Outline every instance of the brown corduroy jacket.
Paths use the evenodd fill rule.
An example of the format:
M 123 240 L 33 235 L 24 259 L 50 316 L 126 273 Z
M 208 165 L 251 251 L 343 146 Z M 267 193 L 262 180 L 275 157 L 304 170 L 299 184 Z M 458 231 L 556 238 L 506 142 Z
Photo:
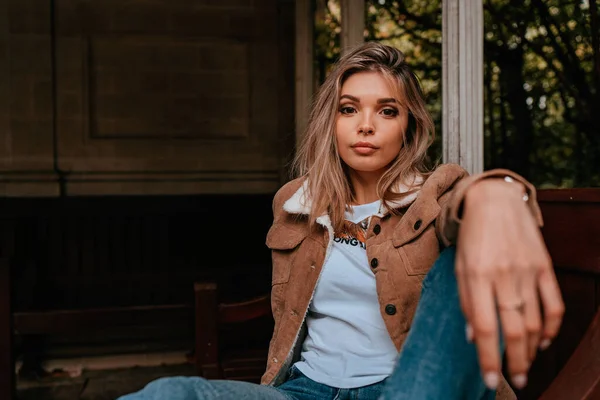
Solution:
M 530 183 L 511 171 L 498 169 L 471 176 L 459 165 L 445 164 L 438 167 L 421 185 L 418 191 L 407 196 L 392 206 L 404 210 L 400 216 L 385 211 L 372 217 L 366 236 L 367 256 L 375 276 L 381 314 L 391 338 L 399 352 L 409 331 L 420 295 L 422 281 L 444 247 L 455 243 L 460 222 L 459 211 L 466 190 L 475 182 L 486 178 L 510 176 L 516 181 L 523 183 L 529 196 L 528 204 L 541 227 L 542 222 L 534 188 Z M 317 219 L 318 229 L 309 229 L 307 216 L 310 210 L 310 200 L 305 197 L 306 183 L 304 179 L 298 178 L 284 185 L 275 195 L 273 203 L 274 221 L 267 235 L 266 242 L 272 253 L 272 308 L 275 324 L 273 336 L 270 344 L 267 368 L 262 378 L 262 384 L 278 385 L 286 379 L 288 371 L 293 362 L 297 361 L 306 332 L 305 319 L 320 273 L 333 241 L 333 228 L 327 214 Z M 515 395 L 506 381 L 501 379 L 497 399 L 516 399 Z

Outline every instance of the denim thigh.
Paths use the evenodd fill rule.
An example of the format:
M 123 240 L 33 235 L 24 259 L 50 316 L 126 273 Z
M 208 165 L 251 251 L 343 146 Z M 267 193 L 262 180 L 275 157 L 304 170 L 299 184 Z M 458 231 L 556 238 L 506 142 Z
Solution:
M 116 400 L 213 400 L 291 400 L 293 399 L 274 387 L 239 381 L 223 380 L 209 380 L 199 377 L 173 377 L 161 378 L 151 382 L 139 391 L 120 397 Z
M 421 295 L 409 333 L 401 350 L 394 371 L 387 381 L 382 399 L 389 400 L 493 400 L 496 393 L 486 388 L 481 375 L 475 344 L 467 342 L 465 335 L 465 319 L 460 306 L 457 283 L 454 271 L 454 263 L 456 250 L 453 246 L 443 250 L 424 280 Z

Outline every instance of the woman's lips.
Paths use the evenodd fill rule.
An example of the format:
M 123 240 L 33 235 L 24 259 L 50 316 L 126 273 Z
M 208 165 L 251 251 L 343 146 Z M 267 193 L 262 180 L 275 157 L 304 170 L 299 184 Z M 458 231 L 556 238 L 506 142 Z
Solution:
M 359 154 L 364 155 L 368 155 L 374 153 L 378 148 L 374 145 L 370 143 L 366 142 L 359 142 L 351 146 L 354 151 Z

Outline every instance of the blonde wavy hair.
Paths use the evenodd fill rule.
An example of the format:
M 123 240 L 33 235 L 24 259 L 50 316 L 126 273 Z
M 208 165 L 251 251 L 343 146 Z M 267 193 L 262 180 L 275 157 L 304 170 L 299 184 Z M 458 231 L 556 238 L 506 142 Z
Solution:
M 335 136 L 335 130 L 342 85 L 353 74 L 365 71 L 381 73 L 392 85 L 396 92 L 399 103 L 407 107 L 409 114 L 408 126 L 404 136 L 404 142 L 401 150 L 380 179 L 377 186 L 378 196 L 387 206 L 390 200 L 398 200 L 407 194 L 394 191 L 398 184 L 408 185 L 413 190 L 417 188 L 414 178 L 418 176 L 424 177 L 429 174 L 425 163 L 427 151 L 433 140 L 434 132 L 434 123 L 426 107 L 422 90 L 418 79 L 407 64 L 403 53 L 396 48 L 375 42 L 367 42 L 356 47 L 341 57 L 317 92 L 309 117 L 307 126 L 292 163 L 292 174 L 296 177 L 308 177 L 308 191 L 312 204 L 309 218 L 312 226 L 318 217 L 326 213 L 329 214 L 334 230 L 339 233 L 343 225 L 345 212 L 354 199 L 354 192 L 347 174 L 347 167 L 339 156 Z M 392 207 L 388 207 L 391 213 L 398 212 Z

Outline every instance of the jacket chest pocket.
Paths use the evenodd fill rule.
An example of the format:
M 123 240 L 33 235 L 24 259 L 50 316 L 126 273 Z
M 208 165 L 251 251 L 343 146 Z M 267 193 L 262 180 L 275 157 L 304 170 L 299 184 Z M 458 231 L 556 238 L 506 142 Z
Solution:
M 273 224 L 267 235 L 266 244 L 271 251 L 272 257 L 272 285 L 287 283 L 289 281 L 291 268 L 295 257 L 297 256 L 299 247 L 307 236 L 306 232 L 300 229 L 294 229 L 286 225 L 280 224 Z
M 435 222 L 440 212 L 440 206 L 434 198 L 427 198 L 419 203 L 419 207 L 414 208 L 415 204 L 403 215 L 394 232 L 392 240 L 393 244 L 397 249 L 408 275 L 412 276 L 417 275 L 426 275 L 438 258 L 440 251 L 440 244 L 437 236 L 435 232 Z
M 420 235 L 416 237 L 411 241 L 398 248 L 399 254 L 402 260 L 408 275 L 426 275 L 429 271 L 439 256 L 440 252 L 439 243 L 435 230 L 434 225 L 432 223 L 422 231 Z
M 294 229 L 288 225 L 280 224 L 273 224 L 268 233 L 266 241 L 267 247 L 271 250 L 272 260 L 272 279 L 271 302 L 272 310 L 276 325 L 279 325 L 280 318 L 285 307 L 288 283 L 290 279 L 291 270 L 295 260 L 299 253 L 301 245 L 307 236 L 306 232 L 300 229 Z

